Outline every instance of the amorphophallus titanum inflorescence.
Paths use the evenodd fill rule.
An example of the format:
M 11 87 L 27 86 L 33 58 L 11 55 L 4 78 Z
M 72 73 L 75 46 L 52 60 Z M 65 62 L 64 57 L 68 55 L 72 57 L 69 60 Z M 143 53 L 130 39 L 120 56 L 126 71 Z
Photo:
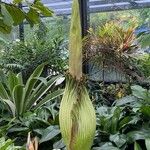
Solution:
M 79 5 L 78 0 L 73 0 L 72 14 L 70 32 L 69 53 L 69 72 L 66 79 L 66 86 L 63 97 L 61 102 L 59 116 L 60 128 L 62 136 L 67 148 L 67 150 L 90 150 L 93 140 L 95 134 L 96 126 L 96 119 L 95 112 L 94 108 L 90 99 L 86 88 L 84 84 L 83 76 L 82 71 L 82 44 L 81 29 L 80 16 Z

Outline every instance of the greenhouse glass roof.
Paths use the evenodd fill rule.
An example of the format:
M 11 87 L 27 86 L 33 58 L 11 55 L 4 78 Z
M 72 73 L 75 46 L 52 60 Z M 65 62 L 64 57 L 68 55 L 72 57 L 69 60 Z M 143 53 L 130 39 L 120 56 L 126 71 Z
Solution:
M 133 9 L 146 8 L 150 7 L 150 0 L 89 0 L 89 11 L 92 13 L 100 12 L 115 11 L 122 10 Z M 56 14 L 57 15 L 69 15 L 71 14 L 71 10 L 72 0 L 42 0 L 42 1 L 45 5 L 46 6 L 52 9 Z
M 145 8 L 149 8 L 150 6 L 150 0 L 86 0 L 90 2 L 88 3 L 89 7 L 89 12 L 92 13 L 101 12 L 116 11 L 123 10 L 134 9 Z M 53 10 L 54 10 L 55 14 L 58 15 L 69 15 L 71 14 L 71 10 L 72 0 L 42 0 L 42 3 L 46 6 Z M 1 1 L 8 2 L 12 2 L 12 0 L 3 0 Z M 24 4 L 24 9 L 28 9 Z M 32 1 L 34 0 L 30 0 Z

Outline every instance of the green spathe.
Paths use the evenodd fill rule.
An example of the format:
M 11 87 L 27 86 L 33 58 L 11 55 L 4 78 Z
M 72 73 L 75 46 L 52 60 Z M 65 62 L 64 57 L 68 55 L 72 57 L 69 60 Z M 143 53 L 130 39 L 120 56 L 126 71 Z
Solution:
M 86 89 L 84 85 L 83 84 L 78 82 L 71 77 L 70 76 L 67 80 L 66 86 L 63 98 L 61 103 L 60 110 L 59 119 L 60 117 L 60 127 L 63 138 L 68 150 L 90 150 L 90 149 L 92 145 L 93 139 L 95 135 L 96 125 L 96 120 L 95 111 Z

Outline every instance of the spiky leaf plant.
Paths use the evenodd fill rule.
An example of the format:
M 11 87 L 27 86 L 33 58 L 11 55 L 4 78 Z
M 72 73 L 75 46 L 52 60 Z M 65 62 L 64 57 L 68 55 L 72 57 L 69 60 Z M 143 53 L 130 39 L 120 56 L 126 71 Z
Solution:
M 61 103 L 60 108 L 60 112 L 59 117 L 61 133 L 67 148 L 67 150 L 90 150 L 93 140 L 95 134 L 96 126 L 96 118 L 94 108 L 88 94 L 86 87 L 85 88 L 82 72 L 82 46 L 81 29 L 79 5 L 78 0 L 73 0 L 72 15 L 70 31 L 69 58 L 69 72 L 66 79 L 66 86 L 64 94 Z

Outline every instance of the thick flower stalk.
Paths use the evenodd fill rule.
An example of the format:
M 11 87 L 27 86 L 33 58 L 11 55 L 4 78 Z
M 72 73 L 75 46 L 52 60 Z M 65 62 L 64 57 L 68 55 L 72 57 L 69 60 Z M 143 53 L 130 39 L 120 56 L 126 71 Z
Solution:
M 60 109 L 59 117 L 60 127 L 61 132 L 65 145 L 66 143 L 67 150 L 90 150 L 92 145 L 94 136 L 95 136 L 96 124 L 96 120 L 95 111 L 86 89 L 82 75 L 82 46 L 81 29 L 80 16 L 79 5 L 78 0 L 73 0 L 72 15 L 70 32 L 69 53 L 69 74 L 67 75 L 66 82 L 66 86 L 63 97 L 61 102 Z

